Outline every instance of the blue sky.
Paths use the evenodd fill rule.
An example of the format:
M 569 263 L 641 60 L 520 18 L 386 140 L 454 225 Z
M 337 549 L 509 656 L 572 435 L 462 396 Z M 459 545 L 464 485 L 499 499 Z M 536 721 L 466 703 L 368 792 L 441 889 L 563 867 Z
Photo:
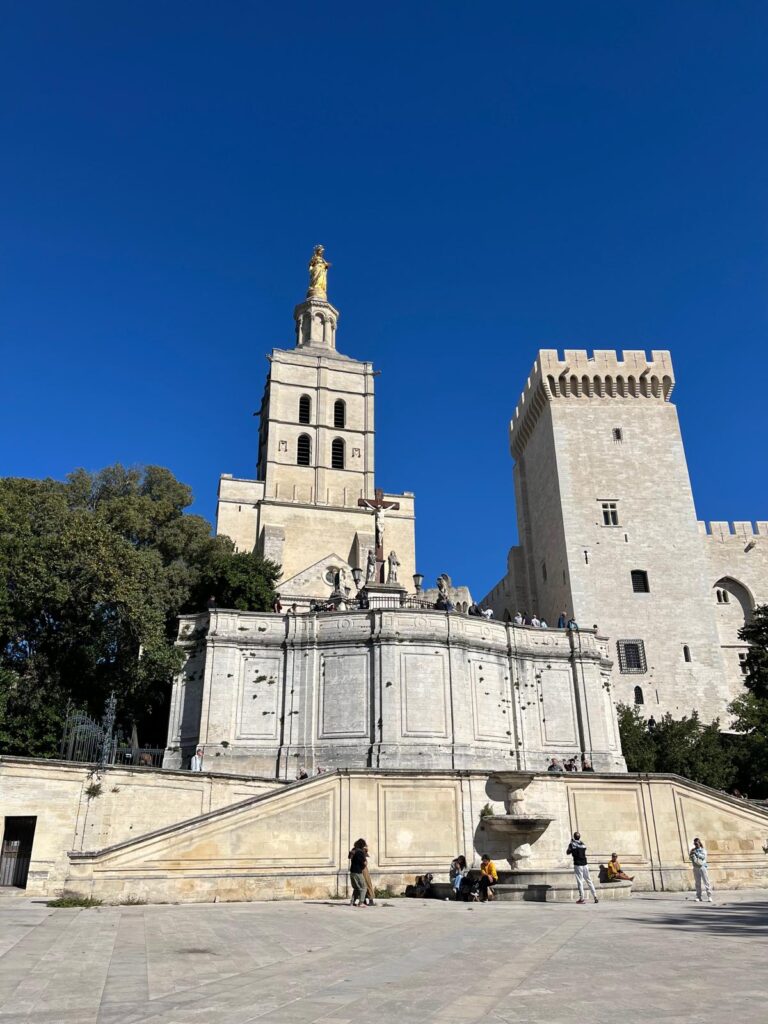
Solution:
M 293 4 L 156 2 L 4 4 L 0 50 L 0 221 L 3 235 L 0 299 L 4 381 L 0 428 L 0 474 L 60 477 L 77 466 L 95 469 L 115 461 L 165 464 L 195 489 L 195 511 L 213 518 L 218 473 L 254 474 L 258 406 L 270 348 L 292 345 L 292 306 L 303 297 L 311 245 L 322 241 L 332 262 L 330 297 L 340 310 L 339 349 L 377 365 L 377 478 L 384 489 L 416 491 L 418 568 L 430 579 L 445 570 L 480 596 L 500 577 L 515 530 L 507 424 L 537 348 L 671 348 L 678 378 L 677 398 L 700 519 L 768 519 L 763 399 L 768 297 L 768 83 L 765 58 L 768 6 L 758 2 L 681 2 Z

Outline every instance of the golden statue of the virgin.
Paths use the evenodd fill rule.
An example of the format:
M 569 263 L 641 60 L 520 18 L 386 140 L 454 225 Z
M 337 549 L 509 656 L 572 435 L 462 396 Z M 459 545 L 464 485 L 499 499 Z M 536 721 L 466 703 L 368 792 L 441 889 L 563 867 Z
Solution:
M 307 294 L 307 298 L 316 298 L 327 300 L 327 272 L 331 264 L 325 260 L 323 254 L 325 248 L 321 245 L 316 245 L 309 263 L 309 288 Z

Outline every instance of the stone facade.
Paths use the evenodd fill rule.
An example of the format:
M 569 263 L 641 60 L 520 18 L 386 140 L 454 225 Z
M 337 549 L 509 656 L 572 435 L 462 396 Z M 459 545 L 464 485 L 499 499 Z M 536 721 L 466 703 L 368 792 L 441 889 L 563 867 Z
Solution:
M 610 670 L 606 644 L 590 632 L 543 631 L 433 610 L 389 609 L 305 615 L 283 615 L 217 611 L 181 619 L 179 641 L 190 658 L 174 683 L 165 766 L 184 767 L 199 743 L 219 771 L 253 772 L 292 780 L 300 769 L 350 767 L 543 769 L 553 756 L 588 754 L 597 769 L 624 771 L 609 680 Z
M 677 717 L 697 709 L 703 719 L 726 718 L 726 706 L 741 689 L 740 655 L 745 649 L 735 635 L 756 604 L 768 601 L 768 524 L 726 524 L 698 525 L 677 412 L 671 401 L 675 380 L 669 352 L 596 352 L 542 350 L 538 355 L 510 425 L 520 546 L 510 550 L 506 575 L 484 600 L 500 619 L 512 618 L 517 610 L 543 615 L 552 625 L 562 611 L 608 638 L 615 700 L 641 704 L 649 716 L 670 712 Z
M 461 852 L 475 869 L 482 853 L 489 852 L 500 870 L 501 889 L 520 899 L 574 899 L 573 872 L 565 852 L 571 832 L 581 830 L 593 870 L 616 849 L 626 870 L 636 877 L 632 887 L 641 891 L 679 891 L 693 888 L 688 853 L 694 836 L 700 836 L 708 849 L 710 872 L 715 888 L 768 887 L 768 862 L 762 848 L 768 828 L 768 811 L 672 776 L 488 774 L 472 771 L 416 771 L 350 770 L 317 777 L 100 850 L 71 853 L 64 888 L 110 901 L 139 896 L 150 901 L 215 901 L 286 898 L 318 898 L 348 894 L 347 853 L 357 836 L 368 838 L 373 884 L 399 892 L 419 874 L 431 870 L 438 881 L 447 880 L 450 860 Z M 493 810 L 497 818 L 507 815 L 522 793 L 526 810 L 547 824 L 525 853 L 523 868 L 509 837 L 491 828 L 481 811 Z
M 273 779 L 185 772 L 134 767 L 97 766 L 58 761 L 7 756 L 0 756 L 0 826 L 3 817 L 30 816 L 36 819 L 27 889 L 31 893 L 50 893 L 63 884 L 70 851 L 95 850 L 145 834 L 154 829 L 199 816 L 250 797 L 280 788 L 283 784 Z

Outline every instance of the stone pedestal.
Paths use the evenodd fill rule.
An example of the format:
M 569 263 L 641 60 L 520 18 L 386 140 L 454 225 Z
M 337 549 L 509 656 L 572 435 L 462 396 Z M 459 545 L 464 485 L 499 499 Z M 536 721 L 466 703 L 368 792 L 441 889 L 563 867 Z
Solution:
M 370 582 L 366 583 L 360 594 L 367 599 L 369 608 L 401 608 L 407 593 L 405 587 L 398 583 L 390 584 Z

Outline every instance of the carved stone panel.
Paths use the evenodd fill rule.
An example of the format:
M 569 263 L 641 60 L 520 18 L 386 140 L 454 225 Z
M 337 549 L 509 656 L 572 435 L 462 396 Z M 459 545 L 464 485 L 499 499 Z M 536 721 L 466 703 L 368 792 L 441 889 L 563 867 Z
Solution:
M 542 669 L 540 685 L 540 702 L 543 740 L 545 745 L 554 746 L 574 746 L 578 741 L 575 701 L 571 672 L 566 668 Z
M 278 655 L 244 659 L 238 685 L 237 710 L 237 739 L 277 739 L 279 732 L 280 698 L 282 674 L 282 657 Z
M 324 654 L 321 660 L 319 694 L 319 739 L 367 737 L 369 733 L 369 658 L 367 653 L 344 652 L 339 654 Z
M 445 663 L 441 653 L 403 653 L 401 655 L 401 728 L 403 736 L 418 737 L 444 737 L 448 735 L 447 693 Z
M 498 740 L 512 742 L 512 717 L 511 704 L 507 701 L 508 685 L 505 679 L 507 672 L 505 666 L 486 660 L 471 659 L 470 664 L 474 737 L 479 740 Z

